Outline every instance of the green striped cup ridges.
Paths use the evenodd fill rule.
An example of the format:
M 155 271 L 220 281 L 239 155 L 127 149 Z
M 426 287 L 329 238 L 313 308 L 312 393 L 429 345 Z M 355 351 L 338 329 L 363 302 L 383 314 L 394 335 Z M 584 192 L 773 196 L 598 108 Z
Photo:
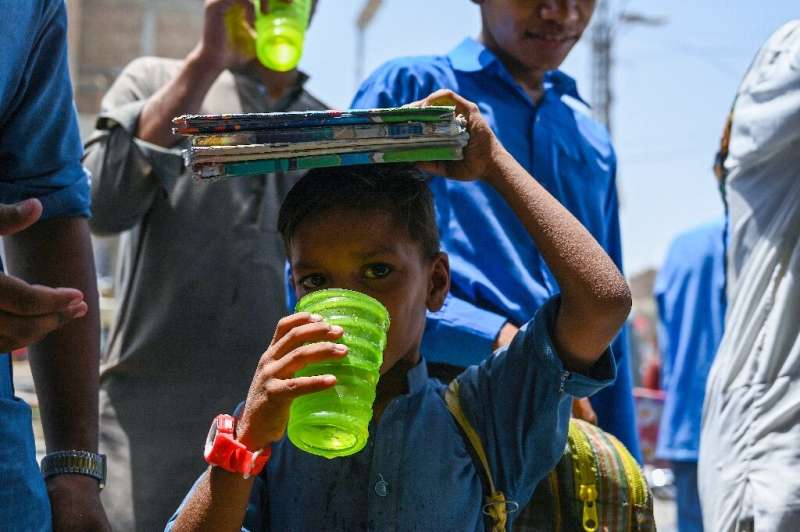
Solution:
M 341 326 L 345 332 L 338 342 L 348 346 L 349 352 L 343 359 L 312 364 L 297 372 L 295 376 L 334 374 L 338 382 L 333 388 L 296 398 L 291 406 L 287 432 L 290 441 L 297 447 L 309 453 L 329 458 L 352 455 L 364 448 L 368 438 L 368 429 L 390 321 L 388 312 L 379 301 L 363 293 L 344 289 L 326 289 L 306 294 L 296 305 L 296 312 L 308 312 L 321 315 L 328 324 Z

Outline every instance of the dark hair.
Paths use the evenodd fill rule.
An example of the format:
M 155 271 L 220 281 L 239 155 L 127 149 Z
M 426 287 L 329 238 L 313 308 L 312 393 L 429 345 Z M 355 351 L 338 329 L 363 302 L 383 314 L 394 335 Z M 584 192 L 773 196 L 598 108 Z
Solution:
M 379 211 L 391 214 L 396 222 L 404 227 L 412 240 L 419 243 L 424 257 L 431 257 L 439 251 L 439 239 L 432 194 L 425 182 L 425 174 L 408 164 L 375 164 L 317 169 L 311 170 L 294 185 L 282 204 L 278 219 L 278 228 L 287 247 L 291 241 L 297 228 L 303 221 L 335 208 L 371 212 Z

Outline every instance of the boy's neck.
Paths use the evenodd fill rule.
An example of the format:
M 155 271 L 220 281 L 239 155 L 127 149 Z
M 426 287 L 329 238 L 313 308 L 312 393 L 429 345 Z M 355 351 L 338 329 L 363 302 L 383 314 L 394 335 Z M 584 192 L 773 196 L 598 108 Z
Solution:
M 479 42 L 496 55 L 512 77 L 525 91 L 534 103 L 538 103 L 544 92 L 543 85 L 543 81 L 546 70 L 542 69 L 531 68 L 519 62 L 509 55 L 505 53 L 501 47 L 495 42 L 491 34 L 482 31 L 478 38 Z
M 408 378 L 408 372 L 419 363 L 420 359 L 418 354 L 415 359 L 411 357 L 407 357 L 399 360 L 396 364 L 380 377 L 376 391 L 376 398 L 373 405 L 373 420 L 377 423 L 380 419 L 385 408 L 394 398 L 409 393 Z
M 262 85 L 266 88 L 267 93 L 272 101 L 277 101 L 285 96 L 296 86 L 300 72 L 296 69 L 285 72 L 279 72 L 268 69 L 260 64 L 256 59 L 238 68 L 238 70 L 260 81 Z

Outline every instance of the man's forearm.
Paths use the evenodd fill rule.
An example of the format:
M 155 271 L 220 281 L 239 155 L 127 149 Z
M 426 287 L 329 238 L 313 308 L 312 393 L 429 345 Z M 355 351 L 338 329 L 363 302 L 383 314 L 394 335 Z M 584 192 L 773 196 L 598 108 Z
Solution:
M 164 147 L 170 147 L 178 142 L 179 137 L 171 133 L 171 121 L 173 117 L 183 114 L 189 114 L 198 112 L 209 89 L 222 71 L 219 67 L 215 66 L 203 58 L 196 48 L 187 57 L 177 77 L 172 80 L 155 93 L 146 103 L 140 115 L 136 136 L 145 141 Z
M 83 218 L 65 218 L 40 222 L 17 234 L 6 238 L 5 243 L 10 273 L 32 283 L 56 287 L 70 287 L 82 290 L 89 311 L 85 316 L 66 325 L 29 348 L 31 364 L 36 386 L 48 452 L 67 449 L 97 451 L 98 417 L 99 312 L 95 273 L 87 220 Z

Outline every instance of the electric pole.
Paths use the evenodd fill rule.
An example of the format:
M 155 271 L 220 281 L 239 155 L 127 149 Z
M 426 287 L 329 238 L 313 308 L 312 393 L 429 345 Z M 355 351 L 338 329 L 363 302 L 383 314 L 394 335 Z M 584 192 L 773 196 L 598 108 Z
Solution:
M 591 77 L 592 83 L 591 87 L 593 112 L 595 118 L 604 124 L 611 132 L 611 112 L 613 95 L 611 87 L 612 59 L 612 49 L 613 45 L 611 33 L 612 25 L 608 0 L 601 0 L 594 15 L 595 19 L 592 27 L 591 36 L 592 59 Z
M 362 81 L 365 61 L 365 33 L 366 29 L 372 21 L 375 15 L 382 4 L 382 0 L 366 0 L 362 8 L 356 21 L 356 43 L 355 78 L 355 87 L 357 88 Z
M 615 39 L 619 29 L 624 26 L 638 25 L 659 26 L 666 24 L 666 17 L 656 17 L 624 11 L 615 15 L 611 13 L 610 0 L 600 0 L 595 13 L 590 35 L 592 52 L 591 72 L 592 88 L 592 104 L 594 117 L 604 124 L 611 134 L 612 128 L 612 116 L 614 96 L 612 84 L 613 80 L 614 52 Z

